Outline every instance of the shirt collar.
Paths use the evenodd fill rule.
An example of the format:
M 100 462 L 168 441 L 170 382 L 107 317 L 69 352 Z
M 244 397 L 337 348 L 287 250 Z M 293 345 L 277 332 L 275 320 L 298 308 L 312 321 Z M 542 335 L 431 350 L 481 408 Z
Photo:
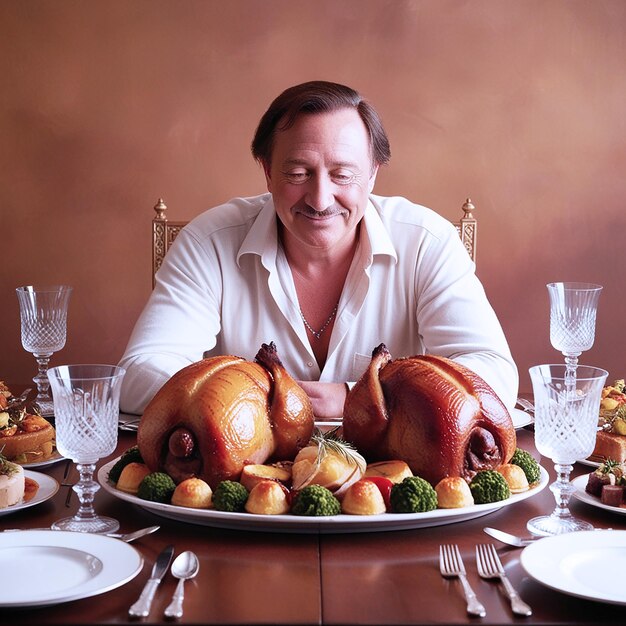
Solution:
M 276 214 L 271 194 L 267 194 L 267 199 L 254 221 L 239 250 L 237 256 L 238 265 L 242 254 L 256 254 L 260 256 L 265 267 L 274 266 L 278 245 L 278 233 L 276 221 Z M 362 231 L 362 244 L 364 241 L 363 236 L 368 239 L 372 257 L 376 255 L 387 255 L 391 257 L 397 262 L 397 254 L 386 228 L 371 197 L 366 207 L 363 220 L 365 227 Z
M 278 246 L 277 218 L 271 194 L 266 194 L 266 199 L 260 211 L 254 220 L 252 225 L 240 247 L 237 256 L 237 263 L 240 264 L 240 258 L 246 254 L 256 254 L 261 257 L 264 266 L 269 267 L 274 265 Z M 271 263 L 268 261 L 272 259 Z
M 376 255 L 387 255 L 391 257 L 397 262 L 397 254 L 388 232 L 376 207 L 375 200 L 370 196 L 364 215 L 363 221 L 365 226 L 365 235 L 369 241 L 372 257 Z

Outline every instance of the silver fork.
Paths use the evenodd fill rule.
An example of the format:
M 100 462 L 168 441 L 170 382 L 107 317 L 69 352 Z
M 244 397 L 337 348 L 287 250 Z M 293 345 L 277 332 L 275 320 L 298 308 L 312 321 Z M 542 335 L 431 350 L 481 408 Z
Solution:
M 482 579 L 499 579 L 502 583 L 510 602 L 513 613 L 524 616 L 528 616 L 532 615 L 532 609 L 521 598 L 510 582 L 501 563 L 494 544 L 481 544 L 476 546 L 476 556 L 478 572 Z
M 534 414 L 535 410 L 533 403 L 528 400 L 524 398 L 518 397 L 517 400 L 517 404 L 518 404 L 527 412 L 531 414 Z
M 462 584 L 467 604 L 467 612 L 472 615 L 483 617 L 487 614 L 484 607 L 478 600 L 467 579 L 464 565 L 457 545 L 441 545 L 439 554 L 441 575 L 445 577 L 458 577 Z

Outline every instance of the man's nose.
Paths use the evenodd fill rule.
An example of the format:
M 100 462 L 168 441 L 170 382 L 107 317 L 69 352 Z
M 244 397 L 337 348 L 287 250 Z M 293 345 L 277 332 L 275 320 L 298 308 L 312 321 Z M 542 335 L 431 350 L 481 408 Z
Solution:
M 313 177 L 309 182 L 308 188 L 305 200 L 310 207 L 319 212 L 322 212 L 330 207 L 334 204 L 334 199 L 333 186 L 332 182 L 325 177 Z

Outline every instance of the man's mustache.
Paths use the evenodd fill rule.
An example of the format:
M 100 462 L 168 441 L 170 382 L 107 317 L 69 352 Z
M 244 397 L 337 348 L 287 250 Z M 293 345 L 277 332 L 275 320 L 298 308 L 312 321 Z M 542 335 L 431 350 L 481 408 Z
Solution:
M 330 207 L 322 211 L 318 211 L 308 206 L 301 206 L 303 207 L 298 207 L 297 212 L 302 214 L 305 216 L 313 218 L 324 218 L 342 214 L 346 211 L 342 207 L 336 206 Z

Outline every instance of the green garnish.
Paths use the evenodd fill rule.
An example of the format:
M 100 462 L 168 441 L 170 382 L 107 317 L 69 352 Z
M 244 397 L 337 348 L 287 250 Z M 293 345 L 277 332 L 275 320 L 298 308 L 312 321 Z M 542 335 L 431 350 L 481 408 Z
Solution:
M 10 476 L 18 471 L 15 463 L 11 463 L 2 453 L 4 448 L 0 449 L 0 475 Z
M 347 461 L 351 464 L 354 465 L 364 473 L 366 469 L 367 464 L 364 459 L 358 452 L 354 446 L 341 438 L 338 434 L 339 425 L 331 430 L 323 433 L 316 427 L 310 441 L 318 446 L 318 452 L 316 460 L 316 467 L 319 468 L 325 456 L 330 453 L 343 457 Z
M 602 474 L 607 474 L 615 472 L 613 471 L 621 464 L 617 461 L 612 459 L 608 459 L 603 462 L 600 469 L 601 469 Z

